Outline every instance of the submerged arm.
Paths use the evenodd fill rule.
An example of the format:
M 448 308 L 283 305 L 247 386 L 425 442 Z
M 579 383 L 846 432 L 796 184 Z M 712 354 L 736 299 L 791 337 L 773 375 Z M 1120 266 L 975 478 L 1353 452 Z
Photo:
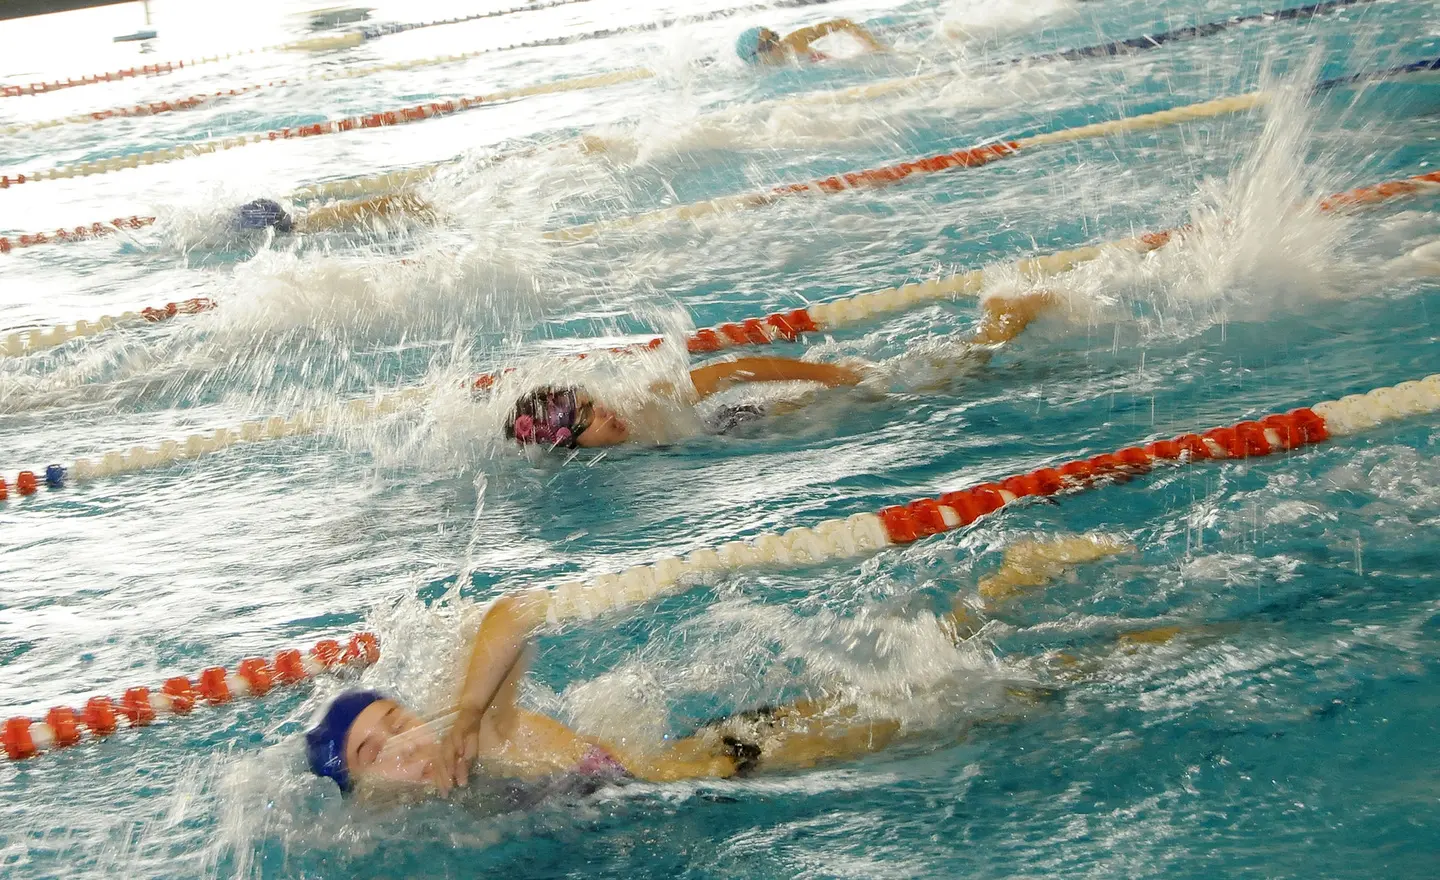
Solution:
M 860 374 L 851 369 L 831 364 L 808 362 L 784 358 L 750 357 L 710 365 L 692 370 L 690 376 L 701 399 L 738 383 L 751 382 L 804 381 L 819 382 L 828 386 L 854 386 L 862 380 Z
M 364 222 L 374 217 L 381 217 L 399 214 L 423 218 L 433 214 L 431 207 L 417 196 L 407 193 L 397 193 L 361 200 L 342 201 L 332 204 L 318 206 L 307 211 L 299 222 L 302 232 L 311 232 Z
M 1011 341 L 1022 333 L 1030 323 L 1043 313 L 1059 304 L 1059 298 L 1048 290 L 1015 297 L 993 297 L 983 302 L 984 315 L 972 341 L 979 344 L 993 344 Z

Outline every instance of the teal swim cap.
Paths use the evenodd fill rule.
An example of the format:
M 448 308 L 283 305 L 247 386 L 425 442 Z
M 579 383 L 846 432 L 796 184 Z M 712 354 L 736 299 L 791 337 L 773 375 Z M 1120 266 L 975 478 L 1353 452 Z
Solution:
M 759 63 L 760 50 L 763 36 L 767 29 L 762 27 L 753 27 L 742 33 L 738 38 L 735 46 L 737 54 L 745 63 L 754 65 Z

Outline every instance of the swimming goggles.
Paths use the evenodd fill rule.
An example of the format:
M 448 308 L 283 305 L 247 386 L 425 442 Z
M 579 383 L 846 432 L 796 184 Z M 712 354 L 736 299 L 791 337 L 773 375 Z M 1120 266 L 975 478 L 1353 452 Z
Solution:
M 589 426 L 593 412 L 593 403 L 588 400 L 581 401 L 573 389 L 549 392 L 535 403 L 532 413 L 516 417 L 514 424 L 514 435 L 516 440 L 522 443 L 544 444 L 553 447 L 575 448 L 578 444 L 578 438 Z

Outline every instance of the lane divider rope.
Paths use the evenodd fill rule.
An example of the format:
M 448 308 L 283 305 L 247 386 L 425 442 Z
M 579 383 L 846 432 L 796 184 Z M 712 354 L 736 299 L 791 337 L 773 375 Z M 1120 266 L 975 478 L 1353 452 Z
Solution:
M 674 220 L 687 220 L 740 209 L 762 207 L 793 195 L 833 194 L 860 187 L 888 185 L 911 177 L 959 168 L 975 168 L 1031 148 L 1160 128 L 1250 110 L 1268 103 L 1271 96 L 1263 92 L 1252 92 L 1119 119 L 1089 124 L 890 165 L 831 176 L 802 183 L 775 186 L 763 192 L 726 196 L 632 215 L 576 225 L 543 233 L 547 240 L 572 241 L 586 239 L 602 231 L 627 229 Z M 1324 80 L 1312 87 L 1315 93 L 1354 83 L 1440 69 L 1440 57 L 1386 69 Z
M 1326 0 L 1313 4 L 1236 16 L 1214 22 L 1177 28 L 1167 31 L 1089 46 L 1013 58 L 1000 64 L 1004 66 L 1038 62 L 1078 60 L 1088 58 L 1126 55 L 1158 48 L 1164 45 L 1213 35 L 1243 24 L 1258 23 L 1270 24 L 1275 22 L 1315 18 L 1344 8 L 1372 3 L 1377 0 Z
M 1164 463 L 1185 464 L 1203 460 L 1247 459 L 1290 451 L 1401 419 L 1440 411 L 1440 373 L 1428 377 L 1237 424 L 1150 442 L 1052 467 L 1048 466 L 958 491 L 820 523 L 692 551 L 682 559 L 671 556 L 617 573 L 530 591 L 530 598 L 545 603 L 547 619 L 554 625 L 570 619 L 586 619 L 682 591 L 705 578 L 729 572 L 775 569 L 871 555 L 881 550 L 961 528 L 1022 499 L 1077 492 L 1148 471 Z
M 734 347 L 771 344 L 776 341 L 798 341 L 802 334 L 833 330 L 884 314 L 920 307 L 940 300 L 981 293 L 988 277 L 985 269 L 975 269 L 924 282 L 915 282 L 761 317 L 754 317 L 693 331 L 686 339 L 687 350 L 692 354 L 711 353 Z M 1144 253 L 1163 247 L 1186 229 L 1182 227 L 1019 260 L 1007 269 L 1031 280 L 1052 277 L 1110 252 L 1128 251 Z M 1440 189 L 1440 171 L 1361 187 L 1324 198 L 1318 205 L 1325 212 L 1381 203 L 1388 200 Z M 472 384 L 475 389 L 490 389 L 513 368 L 475 376 Z M 661 336 L 643 343 L 607 350 L 612 353 L 631 353 L 660 346 L 665 340 Z
M 340 675 L 373 665 L 380 658 L 379 639 L 371 632 L 353 634 L 345 645 L 331 638 L 319 641 L 305 653 L 293 648 L 279 651 L 271 661 L 257 656 L 241 660 L 232 671 L 220 666 L 206 668 L 195 677 L 179 676 L 168 679 L 157 689 L 132 686 L 119 699 L 93 695 L 80 710 L 63 705 L 51 708 L 42 720 L 17 715 L 6 719 L 0 729 L 0 746 L 11 761 L 31 758 L 42 752 L 74 746 L 86 739 L 101 739 L 118 731 L 122 718 L 131 728 L 148 726 L 160 717 L 187 715 L 200 704 L 215 706 L 246 697 L 260 698 L 278 686 L 298 684 L 325 674 Z
M 95 321 L 80 320 L 73 325 L 57 325 L 49 330 L 37 329 L 23 333 L 13 332 L 6 335 L 0 345 L 0 357 L 18 357 L 61 345 L 73 339 L 95 335 L 119 326 L 143 322 L 156 323 L 181 315 L 197 314 L 216 308 L 216 302 L 203 296 L 177 302 L 171 302 L 159 307 L 148 307 L 137 311 L 127 311 L 116 317 L 106 315 Z
M 358 35 L 346 35 L 338 37 L 328 37 L 303 40 L 253 49 L 243 50 L 179 61 L 161 62 L 104 73 L 57 81 L 33 83 L 28 85 L 0 85 L 0 97 L 15 97 L 41 94 L 69 88 L 140 77 L 170 73 L 183 69 L 255 54 L 278 51 L 317 51 L 349 47 L 360 44 L 361 40 Z
M 49 243 L 65 243 L 102 237 L 125 229 L 138 229 L 154 224 L 158 219 L 152 216 L 146 217 L 133 216 L 129 218 L 116 218 L 106 223 L 97 222 L 86 226 L 78 226 L 72 229 L 57 229 L 49 233 L 43 232 L 31 234 L 23 234 L 13 239 L 0 235 L 0 254 L 9 253 L 13 250 L 26 248 Z M 7 346 L 5 354 L 11 354 Z
M 288 418 L 273 416 L 267 419 L 248 421 L 234 427 L 221 427 L 209 432 L 196 432 L 179 441 L 164 441 L 154 446 L 136 446 L 126 450 L 105 453 L 96 459 L 79 458 L 69 465 L 52 464 L 40 469 L 19 471 L 13 487 L 21 498 L 36 495 L 40 488 L 58 489 L 70 484 L 161 467 L 217 453 L 235 445 L 256 443 L 314 434 L 332 425 L 355 425 L 393 413 L 428 396 L 432 391 L 424 387 L 413 387 L 371 398 L 355 399 L 293 414 Z M 11 485 L 0 476 L 0 502 L 10 499 Z
M 885 313 L 918 307 L 934 301 L 979 293 L 985 285 L 985 270 L 977 269 L 938 279 L 874 291 L 769 316 L 749 318 L 695 331 L 686 340 L 690 353 L 708 353 L 736 346 L 769 344 L 775 340 L 796 341 L 801 334 L 831 330 Z M 58 325 L 52 329 L 10 333 L 0 340 L 0 358 L 23 356 L 63 344 L 75 338 L 95 335 L 121 323 L 155 322 L 182 314 L 193 314 L 217 307 L 213 301 L 203 298 L 153 309 L 123 313 L 118 319 L 104 316 L 98 321 L 79 321 L 74 325 Z M 1019 260 L 1011 269 L 1032 280 L 1052 276 L 1118 249 L 1145 253 L 1167 244 L 1180 230 L 1168 230 Z M 1322 212 L 1373 204 L 1436 189 L 1440 184 L 1440 171 L 1366 186 L 1325 198 L 1319 205 Z M 507 371 L 479 375 L 472 381 L 476 389 L 488 389 Z M 661 345 L 663 339 L 657 336 L 646 342 L 611 351 L 632 352 Z
M 88 176 L 143 166 L 157 165 L 268 141 L 300 139 L 363 129 L 402 125 L 461 112 L 507 100 L 536 95 L 613 85 L 651 77 L 654 73 L 642 67 L 503 91 L 497 93 L 423 104 L 392 111 L 387 111 L 257 133 L 239 135 L 112 157 L 96 161 L 56 167 L 29 174 L 0 175 L 0 190 L 26 183 Z
M 459 23 L 523 12 L 530 12 L 587 1 L 589 0 L 555 0 L 542 6 L 533 4 L 459 18 L 404 25 L 380 25 L 349 33 L 288 42 L 254 49 L 241 50 L 183 61 L 164 62 L 100 74 L 58 81 L 33 83 L 28 85 L 0 85 L 0 97 L 15 97 L 40 94 L 70 88 L 143 76 L 169 73 L 186 68 L 256 54 L 279 51 L 325 51 L 355 47 L 369 40 L 414 29 Z
M 138 116 L 150 116 L 199 108 L 218 99 L 233 97 L 263 89 L 349 79 L 389 70 L 405 70 L 427 65 L 460 61 L 472 56 L 454 55 L 338 71 L 307 79 L 281 80 L 195 95 L 180 99 L 116 108 L 43 121 L 9 126 L 0 130 L 0 134 L 14 134 L 29 130 L 41 130 L 62 125 Z M 580 90 L 605 86 L 613 82 L 622 82 L 655 77 L 655 72 L 645 68 L 631 68 L 625 70 L 566 80 L 540 87 L 525 87 L 484 96 L 484 101 L 491 103 L 534 95 Z
M 1003 67 L 1029 63 L 1097 57 L 1127 55 L 1158 48 L 1166 44 L 1211 35 L 1241 24 L 1260 22 L 1266 24 L 1278 21 L 1314 17 L 1344 6 L 1375 2 L 1375 0 L 1341 0 L 1288 9 L 1276 10 L 1231 18 L 1225 20 L 1093 45 L 1034 55 L 1021 56 L 995 63 L 993 67 Z M 797 102 L 811 103 L 828 98 L 858 100 L 883 96 L 954 76 L 954 71 L 942 70 L 802 97 Z M 1440 64 L 1438 58 L 1436 62 L 1419 62 L 1381 75 L 1390 75 L 1436 68 L 1427 65 Z M 1375 78 L 1377 74 L 1358 74 L 1333 83 L 1339 85 Z
M 513 7 L 501 10 L 417 23 L 396 23 L 372 25 L 359 29 L 365 40 L 376 39 L 383 36 L 398 34 L 420 29 L 457 24 L 527 12 L 534 12 L 588 1 L 590 0 L 551 0 L 551 2 L 540 4 L 530 3 L 524 6 Z

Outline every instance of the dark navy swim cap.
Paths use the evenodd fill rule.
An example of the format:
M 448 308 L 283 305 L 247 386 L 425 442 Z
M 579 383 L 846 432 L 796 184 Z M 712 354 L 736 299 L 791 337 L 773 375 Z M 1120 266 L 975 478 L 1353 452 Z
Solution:
M 388 698 L 376 691 L 352 691 L 341 695 L 332 702 L 313 729 L 306 733 L 306 749 L 309 768 L 316 775 L 334 780 L 343 792 L 349 792 L 352 786 L 345 754 L 346 738 L 358 715 L 374 702 Z
M 272 227 L 278 232 L 287 233 L 293 230 L 293 221 L 289 214 L 275 200 L 260 198 L 242 205 L 237 212 L 237 220 L 239 228 L 247 230 L 258 230 Z

